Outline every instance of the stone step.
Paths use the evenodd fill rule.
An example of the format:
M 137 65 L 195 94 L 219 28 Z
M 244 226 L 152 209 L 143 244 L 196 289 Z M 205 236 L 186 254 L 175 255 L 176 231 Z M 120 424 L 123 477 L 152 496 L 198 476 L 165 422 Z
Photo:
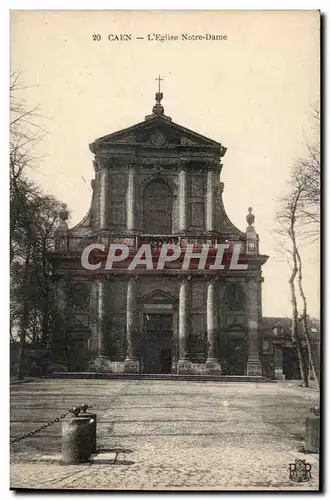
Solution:
M 121 374 L 94 372 L 54 372 L 44 377 L 44 378 L 69 379 L 94 379 L 137 380 L 159 380 L 163 381 L 166 380 L 179 381 L 181 380 L 198 382 L 199 381 L 239 382 L 277 382 L 261 376 L 230 375 L 207 375 L 199 374 L 201 375 L 175 374 Z

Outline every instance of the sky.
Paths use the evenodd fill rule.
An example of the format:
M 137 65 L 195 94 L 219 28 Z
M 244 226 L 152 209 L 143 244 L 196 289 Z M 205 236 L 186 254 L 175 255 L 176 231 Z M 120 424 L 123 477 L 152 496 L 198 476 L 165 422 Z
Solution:
M 306 154 L 306 143 L 312 139 L 312 111 L 319 101 L 320 70 L 319 47 L 319 14 L 315 11 L 204 11 L 127 11 L 17 11 L 11 13 L 11 71 L 21 71 L 21 80 L 27 88 L 21 93 L 30 107 L 38 105 L 46 135 L 34 151 L 39 159 L 37 168 L 29 173 L 44 189 L 66 203 L 71 212 L 70 226 L 75 225 L 85 216 L 91 201 L 90 181 L 94 174 L 89 144 L 97 138 L 140 122 L 151 112 L 157 87 L 156 77 L 161 74 L 164 109 L 173 121 L 215 140 L 227 147 L 221 178 L 225 185 L 223 197 L 228 216 L 237 227 L 245 231 L 247 208 L 252 205 L 255 216 L 255 226 L 260 238 L 260 253 L 271 256 L 263 268 L 263 316 L 290 316 L 291 308 L 288 281 L 290 272 L 285 257 L 278 255 L 274 232 L 280 197 L 287 191 L 290 169 L 296 158 Z M 318 244 L 302 248 L 306 292 L 311 316 L 319 316 L 319 251 Z M 182 34 L 195 35 L 226 35 L 227 40 L 218 41 L 180 40 Z M 147 41 L 148 35 L 157 34 L 179 36 L 179 41 Z M 108 41 L 108 34 L 132 34 L 132 41 Z M 100 35 L 101 41 L 93 40 L 93 35 Z

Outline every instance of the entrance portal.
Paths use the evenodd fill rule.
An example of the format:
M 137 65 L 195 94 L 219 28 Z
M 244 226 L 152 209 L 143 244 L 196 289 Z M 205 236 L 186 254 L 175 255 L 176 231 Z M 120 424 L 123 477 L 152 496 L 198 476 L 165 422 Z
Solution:
M 172 348 L 173 326 L 173 318 L 172 314 L 145 314 L 144 319 L 144 327 L 143 350 L 142 348 L 143 357 L 144 373 L 154 374 L 171 373 L 172 361 Z
M 228 338 L 226 358 L 226 362 L 228 367 L 227 370 L 229 375 L 244 375 L 248 358 L 247 343 L 246 339 L 243 337 L 235 337 L 231 338 Z

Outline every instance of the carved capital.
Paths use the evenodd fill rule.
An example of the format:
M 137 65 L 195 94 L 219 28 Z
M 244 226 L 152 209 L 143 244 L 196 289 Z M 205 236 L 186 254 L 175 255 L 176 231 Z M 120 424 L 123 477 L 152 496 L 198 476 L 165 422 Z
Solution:
M 215 276 L 203 275 L 204 280 L 208 283 L 212 283 L 214 284 L 219 281 L 220 281 L 220 277 L 219 276 Z
M 192 275 L 180 274 L 182 275 L 177 275 L 177 279 L 182 283 L 188 284 L 191 280 L 192 279 Z
M 221 169 L 221 164 L 218 158 L 210 157 L 206 157 L 203 161 L 204 165 L 206 166 L 208 170 L 216 171 L 220 171 Z
M 140 167 L 141 163 L 142 163 L 140 158 L 136 157 L 130 157 L 128 158 L 127 159 L 127 164 L 128 168 L 134 168 L 136 169 Z
M 246 277 L 246 282 L 249 283 L 253 283 L 251 284 L 257 283 L 261 280 L 257 277 L 259 276 L 251 275 Z
M 180 157 L 179 162 L 178 160 L 178 165 L 180 169 L 185 170 L 188 166 L 190 162 L 190 159 L 185 157 Z
M 93 162 L 93 166 L 95 171 L 97 172 L 101 170 L 101 167 L 99 161 L 96 159 L 94 159 Z

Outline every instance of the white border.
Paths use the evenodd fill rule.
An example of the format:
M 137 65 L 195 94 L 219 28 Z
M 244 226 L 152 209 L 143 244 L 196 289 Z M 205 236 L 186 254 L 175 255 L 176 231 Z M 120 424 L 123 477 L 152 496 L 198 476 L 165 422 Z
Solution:
M 265 2 L 259 1 L 241 1 L 229 0 L 220 2 L 216 0 L 193 1 L 173 0 L 146 0 L 142 1 L 126 0 L 96 0 L 92 1 L 80 0 L 78 7 L 76 2 L 69 0 L 43 1 L 39 0 L 3 1 L 0 7 L 0 19 L 1 89 L 1 129 L 2 145 L 1 149 L 2 163 L 0 185 L 2 203 L 0 225 L 2 234 L 1 259 L 1 297 L 2 301 L 1 314 L 2 321 L 1 338 L 3 345 L 1 361 L 2 372 L 1 383 L 3 400 L 7 403 L 9 396 L 9 349 L 8 345 L 9 317 L 9 307 L 8 292 L 9 276 L 8 269 L 9 255 L 8 248 L 9 234 L 8 223 L 9 217 L 8 172 L 6 168 L 8 162 L 9 124 L 9 97 L 8 93 L 9 81 L 9 10 L 139 10 L 320 10 L 325 17 L 328 12 L 329 1 L 323 0 L 316 2 L 312 0 L 281 0 Z M 1 427 L 3 434 L 0 470 L 1 474 L 0 488 L 1 498 L 11 498 L 14 493 L 9 491 L 9 447 L 8 430 L 9 414 L 2 407 L 1 414 Z M 323 236 L 324 252 L 324 261 L 327 257 L 329 225 L 330 218 L 329 203 L 326 204 L 327 195 L 330 191 L 329 183 L 330 175 L 325 176 L 326 166 L 323 164 L 323 180 L 326 184 L 323 190 L 324 205 L 326 221 L 324 225 L 324 230 L 328 230 Z M 328 332 L 328 323 L 324 321 L 322 330 L 323 346 L 323 366 L 324 373 L 323 384 L 324 395 L 330 385 L 327 361 L 330 357 L 329 348 L 330 342 L 326 343 Z M 329 63 L 329 57 L 327 47 L 327 18 L 324 23 L 323 44 L 323 49 L 327 55 L 323 69 L 323 89 L 325 93 L 326 70 Z M 323 272 L 325 299 L 323 303 L 323 314 L 329 309 L 330 301 L 326 292 L 326 285 L 330 280 L 329 265 Z M 325 126 L 325 132 L 323 138 L 323 147 L 330 143 L 328 130 Z M 328 116 L 328 105 L 323 106 L 322 111 L 325 116 L 324 125 Z M 324 410 L 324 422 L 328 421 L 325 416 L 330 414 L 328 405 Z M 324 485 L 327 489 L 327 473 L 324 465 Z M 324 446 L 323 459 L 327 456 L 328 446 Z M 67 494 L 62 494 L 60 498 L 66 498 Z M 35 498 L 40 498 L 44 496 L 39 494 Z M 118 495 L 111 493 L 112 498 Z M 221 492 L 223 497 L 229 496 Z M 325 398 L 329 405 L 329 398 Z M 324 431 L 328 430 L 324 425 Z M 288 493 L 283 496 L 291 495 Z

